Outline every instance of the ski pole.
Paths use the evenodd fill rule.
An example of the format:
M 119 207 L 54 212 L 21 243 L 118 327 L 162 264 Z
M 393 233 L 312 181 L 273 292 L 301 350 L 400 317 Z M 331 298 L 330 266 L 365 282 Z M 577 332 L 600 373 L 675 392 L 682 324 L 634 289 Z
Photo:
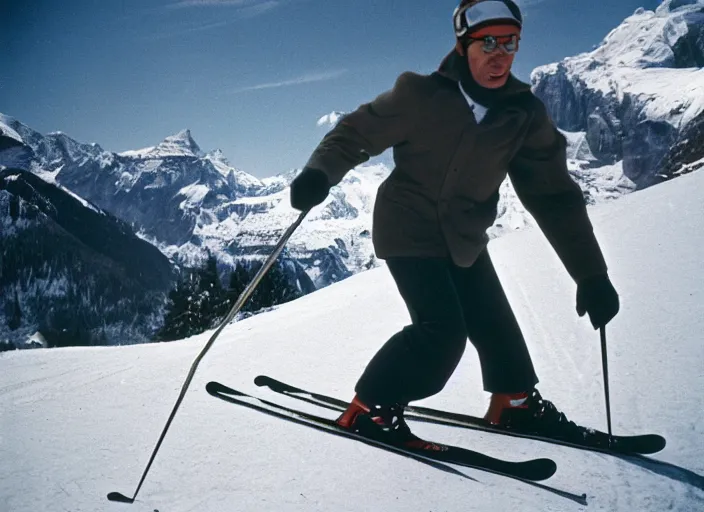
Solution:
M 289 227 L 275 247 L 273 251 L 261 268 L 243 291 L 234 305 L 194 361 L 183 385 L 175 405 L 169 417 L 132 498 L 126 496 L 118 492 L 112 492 L 107 495 L 108 500 L 130 504 L 134 502 L 169 428 L 184 397 L 197 368 L 200 362 L 211 347 L 220 333 L 230 322 L 255 290 L 263 277 L 273 264 L 289 239 L 307 214 L 309 210 L 302 212 L 294 223 Z
M 611 410 L 610 405 L 609 379 L 608 374 L 607 346 L 606 339 L 605 326 L 601 326 L 600 330 L 603 372 L 605 397 L 607 420 L 609 440 L 609 445 L 611 445 L 612 437 Z

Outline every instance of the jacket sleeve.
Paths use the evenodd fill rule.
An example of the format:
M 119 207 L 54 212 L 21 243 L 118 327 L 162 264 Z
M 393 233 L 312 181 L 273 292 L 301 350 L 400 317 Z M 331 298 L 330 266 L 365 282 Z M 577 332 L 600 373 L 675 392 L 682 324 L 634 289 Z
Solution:
M 400 75 L 392 89 L 383 93 L 371 102 L 362 105 L 356 110 L 344 116 L 332 130 L 326 134 L 307 162 L 306 166 L 321 170 L 327 174 L 330 184 L 334 186 L 340 182 L 349 170 L 375 156 L 387 149 L 404 141 L 412 129 L 417 105 L 414 99 L 412 82 L 417 75 L 408 72 Z
M 585 278 L 607 272 L 607 266 L 587 214 L 586 204 L 580 187 L 569 175 L 566 156 L 566 139 L 556 128 L 550 119 L 543 103 L 535 97 L 537 106 L 532 124 L 523 144 L 510 163 L 509 175 L 520 200 L 532 215 L 561 260 L 571 277 L 577 282 Z

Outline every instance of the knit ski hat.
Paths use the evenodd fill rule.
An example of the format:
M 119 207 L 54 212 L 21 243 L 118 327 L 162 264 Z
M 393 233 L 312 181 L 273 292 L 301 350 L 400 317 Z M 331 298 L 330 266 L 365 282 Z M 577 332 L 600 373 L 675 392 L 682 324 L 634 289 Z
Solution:
M 522 17 L 520 9 L 513 0 L 462 0 L 453 13 L 453 19 L 455 34 L 458 39 L 463 39 L 469 35 L 476 36 L 477 32 L 490 26 L 509 26 L 513 29 L 509 33 L 521 32 L 522 24 Z M 486 33 L 482 35 L 494 35 Z

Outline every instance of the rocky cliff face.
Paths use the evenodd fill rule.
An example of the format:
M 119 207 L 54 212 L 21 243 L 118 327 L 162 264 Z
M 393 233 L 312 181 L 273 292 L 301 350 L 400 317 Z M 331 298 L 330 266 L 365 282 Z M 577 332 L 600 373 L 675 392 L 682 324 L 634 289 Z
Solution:
M 565 130 L 585 133 L 593 155 L 602 162 L 612 164 L 622 160 L 624 174 L 640 187 L 647 187 L 674 169 L 679 169 L 683 162 L 673 161 L 670 148 L 680 140 L 682 133 L 699 130 L 704 102 L 704 2 L 700 0 L 666 0 L 654 11 L 639 9 L 608 35 L 594 51 L 566 59 L 559 63 L 537 68 L 531 77 L 535 93 L 544 101 L 559 127 Z

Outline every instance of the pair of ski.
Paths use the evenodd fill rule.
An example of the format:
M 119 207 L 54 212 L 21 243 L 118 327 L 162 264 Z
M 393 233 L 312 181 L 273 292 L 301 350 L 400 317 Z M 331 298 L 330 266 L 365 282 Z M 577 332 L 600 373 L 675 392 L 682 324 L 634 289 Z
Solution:
M 235 390 L 217 382 L 209 382 L 206 387 L 208 393 L 220 399 L 289 421 L 359 441 L 418 460 L 442 470 L 464 475 L 447 464 L 452 464 L 486 471 L 529 482 L 536 482 L 550 478 L 557 469 L 555 462 L 547 458 L 534 459 L 520 462 L 507 461 L 455 446 L 440 444 L 441 450 L 417 449 L 391 444 L 378 439 L 369 438 L 340 427 L 331 419 L 288 407 Z M 535 435 L 521 433 L 493 426 L 481 418 L 422 407 L 408 406 L 404 415 L 406 419 L 426 422 L 530 439 L 604 453 L 635 456 L 654 453 L 663 449 L 666 442 L 662 436 L 653 434 L 630 436 L 610 436 L 606 433 L 585 429 L 584 441 L 579 443 Z M 345 410 L 348 403 L 341 400 L 295 387 L 266 376 L 257 376 L 255 384 L 281 394 L 338 412 Z

